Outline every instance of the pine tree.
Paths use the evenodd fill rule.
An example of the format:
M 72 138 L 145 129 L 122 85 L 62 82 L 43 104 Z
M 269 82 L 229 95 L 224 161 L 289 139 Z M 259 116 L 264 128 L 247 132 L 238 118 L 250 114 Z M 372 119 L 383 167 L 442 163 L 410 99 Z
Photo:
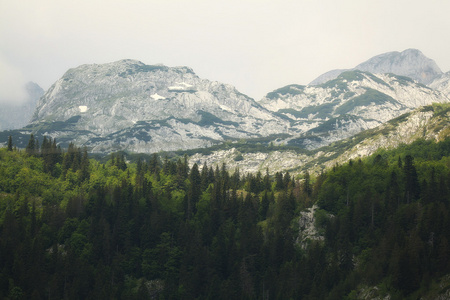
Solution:
M 201 173 L 201 188 L 202 190 L 206 190 L 206 189 L 209 185 L 210 184 L 209 171 L 206 161 L 205 161 L 202 168 Z
M 26 153 L 29 155 L 34 155 L 35 153 L 35 147 L 36 147 L 35 143 L 35 139 L 33 134 L 31 134 L 30 137 L 28 144 L 26 148 Z
M 13 146 L 12 137 L 11 134 L 8 138 L 7 151 L 11 151 L 13 150 Z
M 405 176 L 405 194 L 406 202 L 409 203 L 414 200 L 418 200 L 420 192 L 418 178 L 416 169 L 414 165 L 414 161 L 412 156 L 408 154 L 405 158 L 405 160 L 403 168 Z
M 154 153 L 151 158 L 148 164 L 148 166 L 150 173 L 154 174 L 155 173 L 158 166 L 158 157 L 156 153 Z
M 283 176 L 281 172 L 277 172 L 275 175 L 276 186 L 276 190 L 280 190 L 284 189 L 284 187 Z
M 186 216 L 189 220 L 194 212 L 194 209 L 200 197 L 201 191 L 201 177 L 198 169 L 198 165 L 195 163 L 192 168 L 189 175 L 189 185 L 187 195 L 187 207 Z
M 80 181 L 82 182 L 90 178 L 90 173 L 89 168 L 90 164 L 86 147 L 84 147 L 83 154 L 81 161 L 80 171 L 81 169 Z
M 312 189 L 310 181 L 310 175 L 308 171 L 305 171 L 304 176 L 304 181 L 302 190 L 304 194 L 308 196 L 309 197 L 311 197 L 312 191 Z

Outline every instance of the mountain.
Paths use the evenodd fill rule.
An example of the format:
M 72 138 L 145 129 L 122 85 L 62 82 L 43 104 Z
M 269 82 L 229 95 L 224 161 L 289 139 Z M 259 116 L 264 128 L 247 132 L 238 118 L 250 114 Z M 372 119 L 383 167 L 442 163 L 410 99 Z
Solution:
M 408 49 L 401 52 L 390 52 L 378 55 L 358 65 L 351 70 L 358 70 L 378 74 L 391 73 L 409 77 L 423 84 L 429 84 L 443 73 L 442 72 L 435 62 L 431 59 L 427 57 L 420 51 L 416 49 Z M 321 75 L 310 83 L 310 85 L 318 85 L 335 78 L 344 71 L 348 71 L 348 69 L 344 69 L 340 70 L 332 70 Z
M 450 72 L 446 72 L 448 73 L 445 73 L 436 78 L 434 81 L 429 84 L 430 87 L 438 91 L 439 91 L 445 95 L 449 98 L 450 98 Z
M 40 97 L 44 94 L 44 90 L 37 84 L 33 82 L 28 82 L 25 87 L 26 92 L 28 96 L 23 103 L 18 104 L 14 104 L 7 103 L 1 104 L 0 115 L 0 130 L 4 130 L 17 129 L 21 128 L 25 126 L 29 123 L 32 116 L 36 107 L 38 101 Z
M 315 149 L 354 135 L 364 130 L 373 128 L 387 121 L 416 108 L 436 102 L 446 102 L 450 101 L 447 96 L 422 84 L 416 82 L 408 77 L 391 74 L 374 74 L 357 70 L 343 72 L 335 79 L 320 85 L 314 86 L 289 85 L 267 94 L 259 103 L 264 107 L 290 122 L 292 136 L 282 142 L 308 149 Z
M 449 102 L 449 73 L 443 74 L 432 60 L 428 59 L 419 50 L 406 50 L 402 52 L 389 52 L 375 57 L 357 66 L 371 71 L 350 70 L 340 73 L 336 78 L 318 85 L 305 86 L 293 84 L 274 90 L 257 102 L 230 85 L 199 78 L 190 67 L 169 67 L 162 65 L 147 65 L 137 60 L 122 60 L 112 63 L 83 65 L 69 70 L 41 97 L 30 124 L 20 130 L 0 134 L 5 143 L 8 135 L 13 135 L 17 147 L 25 147 L 31 132 L 39 138 L 46 135 L 56 139 L 65 148 L 70 142 L 86 147 L 93 153 L 107 154 L 116 151 L 126 151 L 132 153 L 151 153 L 205 148 L 245 140 L 252 144 L 292 147 L 301 150 L 314 150 L 355 135 L 415 109 L 433 103 Z M 396 71 L 410 75 L 421 74 L 423 80 L 434 78 L 429 87 L 408 77 L 384 71 Z M 240 156 L 232 152 L 231 156 Z
M 370 156 L 380 149 L 393 149 L 404 144 L 410 144 L 419 140 L 441 141 L 450 138 L 450 103 L 445 103 L 420 107 L 371 129 L 361 132 L 350 137 L 320 148 L 308 151 L 281 145 L 265 147 L 251 147 L 247 144 L 233 144 L 226 147 L 209 152 L 198 152 L 190 157 L 189 163 L 201 165 L 206 162 L 209 166 L 219 166 L 225 163 L 230 170 L 238 169 L 242 172 L 250 172 L 255 173 L 259 171 L 263 173 L 268 169 L 270 174 L 288 170 L 293 174 L 300 174 L 307 169 L 311 173 L 319 174 L 322 170 L 330 168 L 337 164 L 341 164 L 364 157 Z
M 261 106 L 252 99 L 238 91 L 232 86 L 200 78 L 188 67 L 169 67 L 161 65 L 147 65 L 135 60 L 121 60 L 114 63 L 85 65 L 67 71 L 46 93 L 41 99 L 36 109 L 32 123 L 27 129 L 56 138 L 61 142 L 74 142 L 79 145 L 86 145 L 91 151 L 108 153 L 112 151 L 123 150 L 146 153 L 211 146 L 229 139 L 243 139 L 256 138 L 286 132 L 288 123 Z

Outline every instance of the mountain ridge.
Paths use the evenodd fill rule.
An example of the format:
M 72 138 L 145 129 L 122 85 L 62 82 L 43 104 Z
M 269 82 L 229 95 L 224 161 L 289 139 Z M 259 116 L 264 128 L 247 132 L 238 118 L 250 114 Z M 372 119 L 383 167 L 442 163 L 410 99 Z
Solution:
M 189 67 L 168 67 L 161 65 L 147 65 L 135 60 L 121 60 L 113 63 L 98 65 L 84 65 L 67 71 L 47 92 L 40 100 L 31 125 L 37 127 L 45 123 L 50 126 L 55 122 L 70 123 L 68 136 L 76 130 L 83 132 L 74 141 L 86 145 L 94 151 L 106 151 L 111 144 L 122 145 L 116 150 L 145 151 L 143 152 L 184 149 L 196 145 L 208 146 L 227 139 L 254 138 L 287 131 L 287 122 L 273 115 L 249 97 L 239 92 L 233 86 L 199 78 Z M 54 129 L 50 134 L 55 138 L 65 138 L 65 134 Z
M 2 134 L 4 142 L 8 134 L 13 134 L 18 145 L 26 146 L 29 133 L 41 138 L 46 135 L 56 139 L 63 147 L 72 142 L 80 146 L 86 146 L 90 152 L 104 155 L 116 151 L 125 151 L 131 153 L 155 153 L 163 151 L 184 151 L 215 146 L 226 143 L 239 143 L 245 140 L 255 144 L 279 146 L 283 145 L 300 150 L 313 151 L 354 136 L 365 130 L 369 130 L 418 107 L 438 103 L 449 102 L 449 91 L 450 74 L 441 72 L 429 86 L 403 75 L 352 70 L 343 71 L 335 78 L 319 85 L 303 85 L 293 84 L 274 90 L 258 101 L 246 96 L 230 85 L 198 77 L 191 67 L 168 67 L 164 65 L 147 65 L 137 60 L 125 59 L 105 64 L 86 64 L 69 70 L 41 97 L 34 114 L 33 122 L 20 130 Z M 427 65 L 432 61 L 415 49 L 401 52 L 392 52 L 377 56 L 361 64 L 376 66 L 390 56 L 395 63 L 401 55 L 423 61 Z M 272 163 L 276 164 L 276 159 L 284 159 L 274 152 Z M 410 66 L 420 66 L 420 62 Z M 310 160 L 304 157 L 299 160 Z
M 373 128 L 361 132 L 323 147 L 308 151 L 295 151 L 284 146 L 271 146 L 269 151 L 250 150 L 244 151 L 242 146 L 229 145 L 230 149 L 220 149 L 204 154 L 200 152 L 190 157 L 190 164 L 202 165 L 206 163 L 217 167 L 225 163 L 230 170 L 248 171 L 252 173 L 269 171 L 270 174 L 287 170 L 294 175 L 299 175 L 307 170 L 312 174 L 318 175 L 324 170 L 332 167 L 337 164 L 343 164 L 351 160 L 355 160 L 372 155 L 381 149 L 387 150 L 396 148 L 403 144 L 409 144 L 421 139 L 438 142 L 450 138 L 450 103 L 430 105 L 418 108 Z M 236 160 L 238 154 L 243 159 Z
M 312 149 L 324 146 L 330 143 L 353 135 L 363 130 L 372 128 L 413 109 L 436 102 L 446 102 L 450 101 L 447 96 L 422 84 L 418 83 L 407 77 L 390 74 L 374 74 L 357 70 L 342 72 L 337 78 L 317 86 L 307 86 L 291 85 L 275 90 L 258 102 L 269 110 L 290 120 L 292 128 L 296 128 L 298 132 L 293 134 L 292 138 L 285 140 L 286 143 Z
M 309 85 L 318 85 L 335 78 L 343 72 L 351 70 L 359 70 L 377 74 L 380 73 L 391 73 L 409 77 L 423 84 L 429 84 L 443 73 L 434 61 L 423 54 L 420 50 L 414 49 L 407 49 L 401 52 L 393 51 L 377 55 L 358 65 L 350 69 L 338 69 L 329 71 L 321 75 L 312 81 L 311 81 Z

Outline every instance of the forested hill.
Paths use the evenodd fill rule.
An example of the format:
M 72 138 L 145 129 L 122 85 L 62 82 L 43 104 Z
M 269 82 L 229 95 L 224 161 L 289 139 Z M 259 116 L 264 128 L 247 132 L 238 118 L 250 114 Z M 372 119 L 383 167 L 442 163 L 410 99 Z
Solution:
M 32 137 L 26 150 L 17 151 L 11 140 L 7 148 L 0 149 L 0 299 L 304 299 L 350 299 L 382 297 L 389 295 L 393 299 L 432 297 L 446 293 L 450 280 L 445 275 L 450 274 L 450 194 L 450 139 L 437 143 L 422 140 L 390 151 L 381 151 L 369 158 L 338 165 L 314 179 L 305 172 L 301 178 L 293 178 L 287 173 L 278 173 L 272 178 L 265 174 L 229 174 L 225 166 L 219 169 L 194 164 L 191 169 L 185 158 L 174 161 L 154 155 L 151 160 L 128 164 L 121 155 L 113 155 L 105 165 L 88 158 L 86 151 L 73 145 L 63 152 L 50 137 L 38 142 Z M 315 223 L 321 238 L 297 242 L 304 233 L 299 223 L 300 212 L 317 203 Z

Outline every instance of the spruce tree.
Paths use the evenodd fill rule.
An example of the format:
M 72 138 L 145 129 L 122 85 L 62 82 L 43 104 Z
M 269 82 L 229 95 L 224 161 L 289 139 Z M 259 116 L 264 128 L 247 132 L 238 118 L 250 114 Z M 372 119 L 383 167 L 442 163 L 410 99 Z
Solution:
M 13 149 L 12 137 L 11 134 L 8 138 L 7 151 L 12 151 Z
M 28 144 L 26 148 L 26 153 L 29 155 L 34 155 L 35 153 L 35 139 L 33 134 L 31 134 L 30 137 Z

